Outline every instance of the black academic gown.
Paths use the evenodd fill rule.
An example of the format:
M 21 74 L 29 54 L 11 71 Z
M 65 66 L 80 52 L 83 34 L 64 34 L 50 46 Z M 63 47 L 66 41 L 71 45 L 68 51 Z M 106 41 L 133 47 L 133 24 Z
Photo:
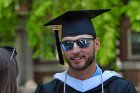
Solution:
M 133 85 L 128 81 L 123 79 L 123 78 L 115 76 L 112 77 L 106 81 L 104 83 L 104 93 L 137 93 Z M 35 93 L 63 93 L 63 91 L 64 83 L 61 81 L 57 79 L 52 80 L 51 82 L 44 84 L 38 86 Z M 91 89 L 87 91 L 83 92 L 78 91 L 67 85 L 66 86 L 66 93 L 102 93 L 102 91 L 101 84 L 95 88 Z

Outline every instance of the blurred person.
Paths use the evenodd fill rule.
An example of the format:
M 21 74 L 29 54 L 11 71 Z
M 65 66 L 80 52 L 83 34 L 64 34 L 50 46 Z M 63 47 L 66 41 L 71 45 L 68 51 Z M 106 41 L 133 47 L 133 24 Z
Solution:
M 113 71 L 106 70 L 102 70 L 98 65 L 95 59 L 96 59 L 95 56 L 100 47 L 100 39 L 96 37 L 96 33 L 92 23 L 91 19 L 101 14 L 110 10 L 111 9 L 102 9 L 98 10 L 86 10 L 68 11 L 47 23 L 46 22 L 45 26 L 54 25 L 62 25 L 62 29 L 61 36 L 58 35 L 58 29 L 54 28 L 56 38 L 56 42 L 59 56 L 60 60 L 60 64 L 64 64 L 63 60 L 63 56 L 64 57 L 69 66 L 68 70 L 65 71 L 60 73 L 56 73 L 53 80 L 47 83 L 39 85 L 37 88 L 35 93 L 136 93 L 136 91 L 134 87 L 130 82 L 131 81 L 126 80 L 120 76 L 117 72 Z M 61 37 L 61 41 L 60 43 L 59 37 Z
M 1 46 L 0 49 L 0 93 L 18 93 L 18 89 L 17 85 L 18 87 L 17 80 L 19 72 L 18 63 L 17 65 L 16 57 L 17 53 L 15 49 L 9 46 Z

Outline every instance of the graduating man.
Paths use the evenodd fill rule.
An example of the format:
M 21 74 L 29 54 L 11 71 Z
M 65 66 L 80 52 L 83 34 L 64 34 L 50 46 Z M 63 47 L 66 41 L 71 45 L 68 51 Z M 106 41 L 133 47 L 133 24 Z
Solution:
M 64 55 L 64 57 L 69 66 L 68 70 L 61 73 L 56 73 L 53 80 L 45 84 L 42 84 L 38 86 L 35 93 L 136 93 L 136 91 L 133 85 L 128 81 L 124 79 L 116 72 L 107 70 L 103 71 L 96 63 L 95 57 L 95 53 L 99 50 L 100 46 L 100 42 L 99 38 L 96 38 L 96 33 L 93 26 L 91 19 L 101 14 L 110 10 L 111 9 L 102 9 L 98 10 L 90 10 L 72 11 L 68 11 L 65 13 L 45 24 L 45 26 L 54 25 L 62 25 L 61 40 L 62 38 L 61 43 L 59 39 L 58 31 L 56 28 L 54 29 L 55 33 L 56 39 L 57 48 L 60 60 L 60 64 L 64 64 L 63 59 Z M 62 57 L 62 52 L 63 54 L 63 56 Z

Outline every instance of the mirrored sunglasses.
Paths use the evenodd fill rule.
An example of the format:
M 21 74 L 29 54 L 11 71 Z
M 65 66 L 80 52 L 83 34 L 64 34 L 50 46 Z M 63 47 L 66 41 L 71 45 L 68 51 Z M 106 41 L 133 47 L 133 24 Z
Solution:
M 72 50 L 75 42 L 77 44 L 79 48 L 85 48 L 89 47 L 90 43 L 90 40 L 93 40 L 95 38 L 81 38 L 77 40 L 72 41 L 74 40 L 68 40 L 61 42 L 61 46 L 65 51 Z

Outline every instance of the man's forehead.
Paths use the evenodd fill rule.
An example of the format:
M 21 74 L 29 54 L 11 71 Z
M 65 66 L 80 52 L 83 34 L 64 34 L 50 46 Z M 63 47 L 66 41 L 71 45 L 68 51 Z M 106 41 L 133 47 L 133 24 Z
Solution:
M 64 37 L 63 36 L 62 41 L 69 40 L 76 40 L 80 38 L 93 38 L 93 36 L 92 35 L 82 34 L 84 35 L 71 36 Z

